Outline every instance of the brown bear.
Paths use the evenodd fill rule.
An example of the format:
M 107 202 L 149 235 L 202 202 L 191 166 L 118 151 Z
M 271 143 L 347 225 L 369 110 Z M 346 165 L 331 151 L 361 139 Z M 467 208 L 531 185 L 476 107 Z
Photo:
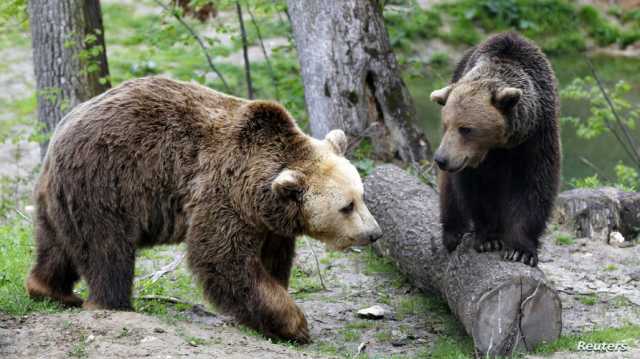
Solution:
M 289 295 L 287 289 L 297 236 L 309 235 L 337 249 L 370 243 L 381 235 L 381 230 L 363 202 L 363 187 L 357 169 L 343 156 L 347 139 L 341 130 L 330 131 L 324 140 L 313 139 L 302 132 L 288 113 L 277 103 L 262 101 L 249 101 L 221 94 L 202 86 L 158 77 L 130 80 L 77 107 L 59 124 L 51 141 L 35 191 L 37 260 L 27 281 L 28 293 L 34 297 L 49 297 L 69 305 L 82 305 L 82 300 L 71 292 L 75 282 L 82 276 L 91 291 L 84 308 L 129 309 L 136 249 L 145 246 L 186 242 L 188 265 L 202 285 L 206 299 L 237 318 L 242 323 L 271 337 L 307 342 L 309 335 L 305 317 Z
M 442 105 L 443 139 L 433 158 L 442 171 L 439 177 L 444 245 L 452 252 L 460 242 L 462 234 L 473 229 L 475 233 L 474 248 L 478 251 L 502 250 L 505 259 L 536 266 L 538 261 L 537 253 L 539 238 L 545 229 L 558 190 L 561 159 L 558 120 L 559 108 L 555 75 L 546 57 L 536 45 L 514 32 L 509 32 L 496 35 L 468 51 L 457 66 L 450 84 L 444 88 L 433 92 L 430 99 Z

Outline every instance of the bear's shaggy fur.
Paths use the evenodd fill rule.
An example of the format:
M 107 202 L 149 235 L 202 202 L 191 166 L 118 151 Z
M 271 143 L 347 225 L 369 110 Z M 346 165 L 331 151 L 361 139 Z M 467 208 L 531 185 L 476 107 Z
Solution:
M 248 101 L 224 95 L 204 87 L 157 77 L 150 77 L 127 82 L 75 108 L 58 126 L 50 144 L 41 175 L 35 189 L 37 208 L 36 236 L 37 244 L 37 261 L 27 281 L 27 289 L 32 297 L 50 297 L 69 305 L 82 305 L 82 300 L 71 292 L 74 284 L 82 275 L 91 291 L 84 308 L 129 309 L 136 249 L 150 245 L 186 242 L 188 264 L 203 286 L 205 298 L 237 317 L 239 321 L 270 336 L 306 342 L 309 338 L 306 319 L 287 292 L 296 236 L 308 233 L 330 243 L 334 238 L 322 238 L 321 234 L 349 240 L 334 245 L 343 248 L 350 244 L 371 242 L 382 233 L 362 201 L 361 183 L 356 171 L 340 153 L 347 141 L 342 131 L 331 131 L 324 141 L 315 140 L 302 133 L 288 113 L 278 104 L 262 101 Z M 335 215 L 320 213 L 311 219 L 309 207 L 328 202 L 336 208 L 326 205 Z M 346 193 L 324 186 L 332 182 Z M 358 217 L 357 226 L 347 219 Z M 330 191 L 331 200 L 321 197 Z
M 473 228 L 475 232 L 475 248 L 479 251 L 503 249 L 505 259 L 536 265 L 539 238 L 545 229 L 558 190 L 561 159 L 558 120 L 559 109 L 555 76 L 547 59 L 537 46 L 515 33 L 509 32 L 496 35 L 467 52 L 456 68 L 450 85 L 432 93 L 432 99 L 443 105 L 444 137 L 434 159 L 443 170 L 440 175 L 441 211 L 445 245 L 451 251 L 457 247 L 463 233 Z

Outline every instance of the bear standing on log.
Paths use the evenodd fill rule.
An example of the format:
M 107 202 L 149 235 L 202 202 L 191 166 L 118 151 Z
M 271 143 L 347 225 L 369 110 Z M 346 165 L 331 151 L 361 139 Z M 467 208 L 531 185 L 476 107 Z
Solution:
M 450 85 L 431 94 L 431 99 L 442 105 L 443 139 L 433 158 L 440 168 L 441 219 L 443 226 L 443 241 L 449 251 L 453 251 L 460 242 L 462 235 L 472 229 L 475 233 L 474 248 L 478 251 L 502 250 L 504 259 L 536 266 L 538 261 L 537 252 L 540 237 L 550 216 L 558 189 L 561 159 L 558 118 L 559 108 L 555 76 L 549 62 L 538 47 L 513 31 L 496 35 L 468 51 L 457 66 Z
M 363 202 L 363 186 L 357 170 L 343 155 L 348 143 L 341 130 L 330 131 L 323 141 L 314 139 L 302 133 L 288 113 L 279 104 L 263 101 L 248 101 L 222 94 L 198 85 L 152 77 L 129 81 L 77 107 L 59 124 L 51 141 L 35 191 L 37 207 L 36 229 L 37 259 L 27 282 L 27 290 L 32 297 L 49 297 L 67 305 L 109 309 L 130 309 L 136 248 L 186 241 L 188 264 L 202 285 L 205 298 L 252 328 L 262 331 L 267 336 L 305 342 L 310 340 L 305 316 L 287 292 L 296 236 L 307 234 L 333 247 L 343 249 L 355 244 L 367 244 L 381 236 L 381 230 Z M 81 275 L 91 292 L 85 303 L 71 291 Z

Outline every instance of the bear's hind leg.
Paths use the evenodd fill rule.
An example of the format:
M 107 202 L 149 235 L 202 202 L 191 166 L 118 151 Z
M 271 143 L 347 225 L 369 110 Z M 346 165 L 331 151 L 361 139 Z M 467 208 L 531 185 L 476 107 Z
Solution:
M 36 234 L 35 232 L 37 247 L 36 262 L 26 282 L 26 286 L 29 296 L 35 299 L 45 298 L 47 297 L 55 300 L 67 306 L 78 306 L 82 305 L 82 299 L 73 293 L 74 284 L 79 280 L 79 275 L 71 259 L 67 254 L 58 241 L 55 230 L 51 226 L 44 209 L 40 208 L 36 223 Z

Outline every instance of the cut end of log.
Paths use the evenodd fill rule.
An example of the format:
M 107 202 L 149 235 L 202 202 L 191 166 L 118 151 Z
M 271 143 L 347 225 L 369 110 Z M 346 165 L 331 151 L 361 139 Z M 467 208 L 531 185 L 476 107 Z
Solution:
M 480 351 L 489 355 L 510 355 L 516 352 L 530 351 L 540 344 L 553 341 L 560 336 L 562 325 L 562 307 L 557 293 L 543 282 L 529 277 L 515 278 L 484 294 L 477 304 L 478 309 L 472 330 L 476 348 Z

